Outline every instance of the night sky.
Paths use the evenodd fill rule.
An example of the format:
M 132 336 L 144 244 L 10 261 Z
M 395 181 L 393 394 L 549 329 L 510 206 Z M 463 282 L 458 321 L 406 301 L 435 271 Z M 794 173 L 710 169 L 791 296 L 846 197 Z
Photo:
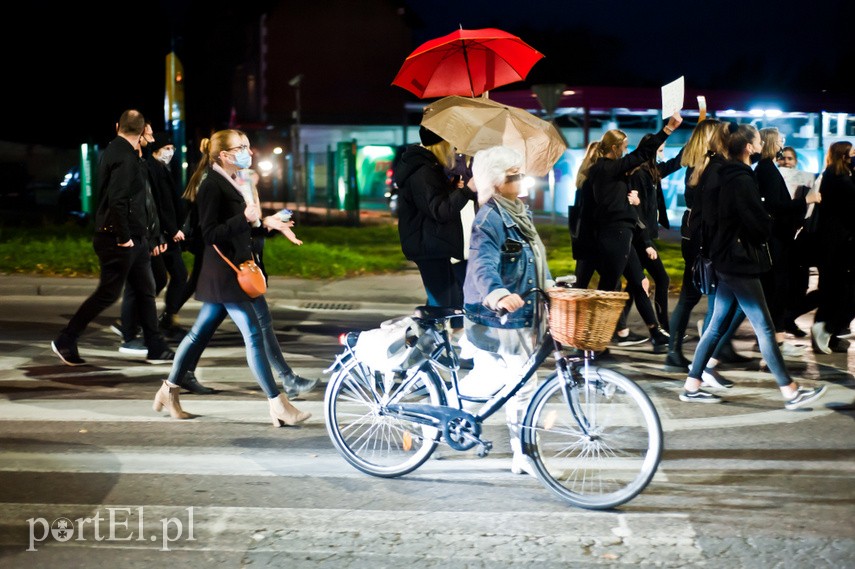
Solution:
M 688 86 L 714 89 L 823 91 L 842 92 L 851 80 L 851 36 L 853 8 L 837 0 L 823 2 L 715 1 L 710 2 L 613 0 L 447 1 L 386 0 L 385 4 L 403 6 L 402 16 L 413 31 L 412 47 L 459 28 L 497 27 L 518 35 L 547 56 L 535 65 L 528 79 L 532 83 L 560 82 L 572 85 L 659 86 L 683 74 Z M 173 40 L 182 56 L 185 72 L 198 80 L 186 93 L 196 127 L 220 126 L 230 105 L 231 70 L 244 59 L 247 48 L 243 27 L 252 26 L 267 7 L 280 4 L 299 6 L 298 2 L 172 1 L 158 0 L 129 7 L 98 8 L 95 4 L 62 3 L 49 6 L 32 2 L 15 5 L 24 14 L 17 21 L 7 17 L 4 33 L 0 37 L 6 70 L 2 99 L 5 116 L 0 131 L 0 140 L 72 147 L 82 141 L 104 143 L 114 136 L 114 123 L 123 109 L 133 106 L 140 108 L 161 128 L 163 115 L 164 59 Z M 391 84 L 392 77 L 374 77 L 366 69 L 365 80 Z M 338 2 L 360 0 L 330 0 L 329 18 L 337 17 L 334 7 Z M 336 39 L 320 37 L 316 41 L 330 42 Z M 366 9 L 375 2 L 365 0 Z

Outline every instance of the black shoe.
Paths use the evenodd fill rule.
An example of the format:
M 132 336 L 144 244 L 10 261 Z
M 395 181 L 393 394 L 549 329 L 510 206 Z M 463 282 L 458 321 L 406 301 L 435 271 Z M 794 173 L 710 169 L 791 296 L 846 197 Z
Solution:
M 837 337 L 838 336 L 833 336 L 829 342 L 829 346 L 832 352 L 841 353 L 847 353 L 851 345 L 849 340 Z
M 684 357 L 682 353 L 669 351 L 668 353 L 663 367 L 664 371 L 672 373 L 687 373 L 691 364 L 691 361 Z
M 149 349 L 146 358 L 146 362 L 153 364 L 165 364 L 172 363 L 175 355 L 173 351 L 166 347 L 160 347 L 162 348 Z
M 734 382 L 725 378 L 714 368 L 705 368 L 702 373 L 702 386 L 728 389 L 733 387 Z
M 685 390 L 680 394 L 679 399 L 684 402 L 707 403 L 721 403 L 722 399 L 718 396 L 699 389 L 696 391 L 691 391 Z
M 144 357 L 148 355 L 149 350 L 142 339 L 137 337 L 122 343 L 117 351 L 124 354 Z
M 601 351 L 597 351 L 593 352 L 593 360 L 611 360 L 615 358 L 608 348 L 606 348 Z
M 61 359 L 63 363 L 69 366 L 78 366 L 87 363 L 79 355 L 76 343 L 77 342 L 66 334 L 60 334 L 51 344 L 52 351 Z
M 794 321 L 790 321 L 784 325 L 784 331 L 789 334 L 790 334 L 796 338 L 803 338 L 807 336 L 807 332 L 799 328 Z
M 802 387 L 798 388 L 793 398 L 785 402 L 785 408 L 789 410 L 796 409 L 809 404 L 821 398 L 824 394 L 827 386 L 824 385 L 819 387 L 811 389 Z
M 751 362 L 752 358 L 739 354 L 731 347 L 727 347 L 720 351 L 716 358 L 720 363 L 729 364 L 745 364 Z
M 292 373 L 283 377 L 282 381 L 285 388 L 286 396 L 290 399 L 296 397 L 301 394 L 308 392 L 315 388 L 318 382 L 317 379 L 312 380 L 300 377 L 292 372 Z
M 653 347 L 653 353 L 658 354 L 665 353 L 668 351 L 670 339 L 669 335 L 661 328 L 658 326 L 650 329 L 650 334 Z
M 206 395 L 216 393 L 216 390 L 205 386 L 198 382 L 193 371 L 187 371 L 181 381 L 176 383 L 181 387 L 191 393 L 199 395 Z
M 635 333 L 630 330 L 627 336 L 621 336 L 615 333 L 612 338 L 611 343 L 617 346 L 623 347 L 641 344 L 647 341 L 647 337 Z

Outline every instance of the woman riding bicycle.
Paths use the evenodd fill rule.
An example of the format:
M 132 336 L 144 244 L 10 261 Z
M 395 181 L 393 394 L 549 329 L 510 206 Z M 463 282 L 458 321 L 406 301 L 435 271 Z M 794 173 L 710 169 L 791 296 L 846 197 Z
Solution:
M 515 381 L 533 349 L 541 328 L 541 320 L 535 310 L 537 303 L 533 297 L 525 300 L 520 296 L 534 287 L 547 288 L 553 284 L 546 260 L 546 251 L 533 223 L 530 211 L 520 199 L 523 159 L 518 153 L 508 147 L 494 147 L 477 152 L 474 158 L 472 170 L 480 207 L 473 223 L 466 279 L 464 284 L 465 340 L 461 339 L 461 357 L 473 357 L 474 368 L 461 382 L 461 394 L 487 397 L 498 391 L 508 381 Z M 534 474 L 530 459 L 522 451 L 520 436 L 520 423 L 537 382 L 532 380 L 505 405 L 513 455 L 512 472 Z M 498 315 L 499 311 L 508 313 L 506 318 Z

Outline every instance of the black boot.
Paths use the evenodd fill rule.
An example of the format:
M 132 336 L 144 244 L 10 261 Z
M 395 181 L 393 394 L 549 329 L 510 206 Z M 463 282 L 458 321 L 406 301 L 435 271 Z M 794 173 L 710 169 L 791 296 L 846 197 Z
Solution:
M 687 373 L 691 364 L 691 361 L 684 357 L 682 353 L 678 351 L 669 351 L 668 353 L 663 367 L 664 371 L 672 373 Z
M 282 377 L 282 382 L 288 398 L 292 399 L 303 393 L 308 392 L 315 388 L 318 382 L 318 379 L 311 380 L 299 376 L 292 372 Z
M 741 355 L 736 352 L 731 343 L 721 349 L 715 357 L 720 363 L 729 364 L 745 364 L 751 362 L 752 358 Z
M 177 382 L 178 385 L 191 393 L 199 395 L 206 395 L 216 393 L 216 390 L 203 385 L 199 383 L 193 371 L 187 371 L 181 381 Z

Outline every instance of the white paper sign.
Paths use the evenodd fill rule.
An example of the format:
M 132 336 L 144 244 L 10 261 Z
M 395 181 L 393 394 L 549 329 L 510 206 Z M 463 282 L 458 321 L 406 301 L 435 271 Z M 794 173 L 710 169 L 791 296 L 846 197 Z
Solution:
M 675 113 L 683 108 L 684 94 L 684 77 L 682 76 L 674 81 L 662 87 L 662 118 L 667 119 Z

